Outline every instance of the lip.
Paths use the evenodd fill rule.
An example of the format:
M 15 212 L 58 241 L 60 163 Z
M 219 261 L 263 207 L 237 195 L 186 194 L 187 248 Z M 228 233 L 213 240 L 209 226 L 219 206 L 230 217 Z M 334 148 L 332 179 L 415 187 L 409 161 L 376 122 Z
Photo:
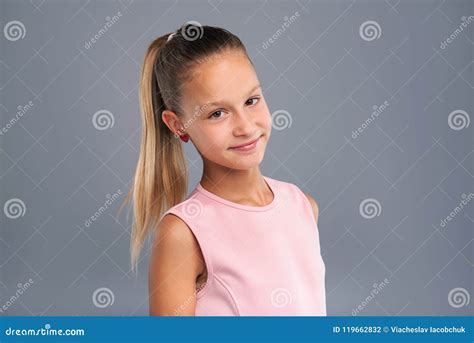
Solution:
M 248 150 L 253 149 L 257 142 L 261 137 L 260 135 L 257 139 L 250 141 L 241 145 L 235 146 L 236 147 L 232 147 L 229 149 L 242 150 Z

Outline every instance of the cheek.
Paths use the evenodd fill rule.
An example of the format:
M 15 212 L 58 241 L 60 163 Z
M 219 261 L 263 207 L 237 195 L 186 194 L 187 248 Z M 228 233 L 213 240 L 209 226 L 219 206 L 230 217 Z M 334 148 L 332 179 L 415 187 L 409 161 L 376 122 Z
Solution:
M 271 131 L 272 127 L 272 120 L 270 112 L 266 103 L 265 99 L 262 99 L 261 107 L 258 113 L 259 117 L 259 121 L 260 125 L 264 130 L 266 132 L 267 136 L 270 136 Z
M 222 149 L 223 146 L 226 146 L 228 140 L 226 135 L 226 131 L 219 128 L 217 126 L 213 127 L 212 126 L 208 127 L 203 126 L 196 130 L 195 130 L 193 135 L 194 139 L 194 143 L 200 152 L 201 151 L 205 156 L 206 152 L 211 152 Z
M 268 110 L 268 108 L 264 108 L 266 109 L 261 113 L 260 118 L 261 127 L 263 128 L 268 137 L 270 136 L 272 128 L 272 120 L 271 115 Z
M 267 113 L 265 123 L 265 127 L 267 131 L 268 135 L 269 136 L 270 136 L 272 129 L 272 119 L 270 113 Z

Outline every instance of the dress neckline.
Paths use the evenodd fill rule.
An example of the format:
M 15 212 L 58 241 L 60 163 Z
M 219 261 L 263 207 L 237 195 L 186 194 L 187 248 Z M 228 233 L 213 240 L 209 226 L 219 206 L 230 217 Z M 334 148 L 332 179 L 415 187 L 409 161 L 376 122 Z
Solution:
M 272 209 L 276 204 L 279 198 L 279 195 L 274 184 L 272 179 L 262 175 L 264 180 L 273 193 L 273 200 L 269 204 L 262 206 L 253 206 L 241 204 L 225 199 L 207 190 L 202 186 L 200 182 L 198 184 L 196 188 L 197 190 L 206 196 L 214 200 L 229 206 L 248 211 L 264 211 Z

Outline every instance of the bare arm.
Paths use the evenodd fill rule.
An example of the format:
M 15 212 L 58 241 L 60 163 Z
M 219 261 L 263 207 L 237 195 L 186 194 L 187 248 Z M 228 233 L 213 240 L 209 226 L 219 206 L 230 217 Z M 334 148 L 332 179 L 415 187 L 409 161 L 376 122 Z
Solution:
M 198 243 L 189 227 L 179 218 L 168 213 L 162 219 L 158 226 L 150 257 L 149 278 L 149 311 L 151 316 L 175 316 L 179 315 L 188 316 L 195 316 L 196 296 L 196 279 L 205 269 L 204 260 Z
M 314 198 L 310 195 L 306 193 L 304 193 L 310 202 L 313 210 L 313 213 L 315 218 L 316 224 L 318 221 L 319 209 L 317 203 Z

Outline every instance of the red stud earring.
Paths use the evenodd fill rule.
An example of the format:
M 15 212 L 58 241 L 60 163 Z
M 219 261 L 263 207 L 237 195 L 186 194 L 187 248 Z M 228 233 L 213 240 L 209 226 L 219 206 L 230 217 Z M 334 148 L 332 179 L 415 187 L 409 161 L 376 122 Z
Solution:
M 180 139 L 185 142 L 188 142 L 189 138 L 189 135 L 187 134 L 183 134 L 185 135 L 180 135 Z
M 184 134 L 184 130 L 180 130 L 182 129 L 178 130 L 178 134 L 180 139 L 184 142 L 188 142 L 189 138 L 189 135 L 185 133 Z M 180 133 L 183 132 L 182 134 Z

